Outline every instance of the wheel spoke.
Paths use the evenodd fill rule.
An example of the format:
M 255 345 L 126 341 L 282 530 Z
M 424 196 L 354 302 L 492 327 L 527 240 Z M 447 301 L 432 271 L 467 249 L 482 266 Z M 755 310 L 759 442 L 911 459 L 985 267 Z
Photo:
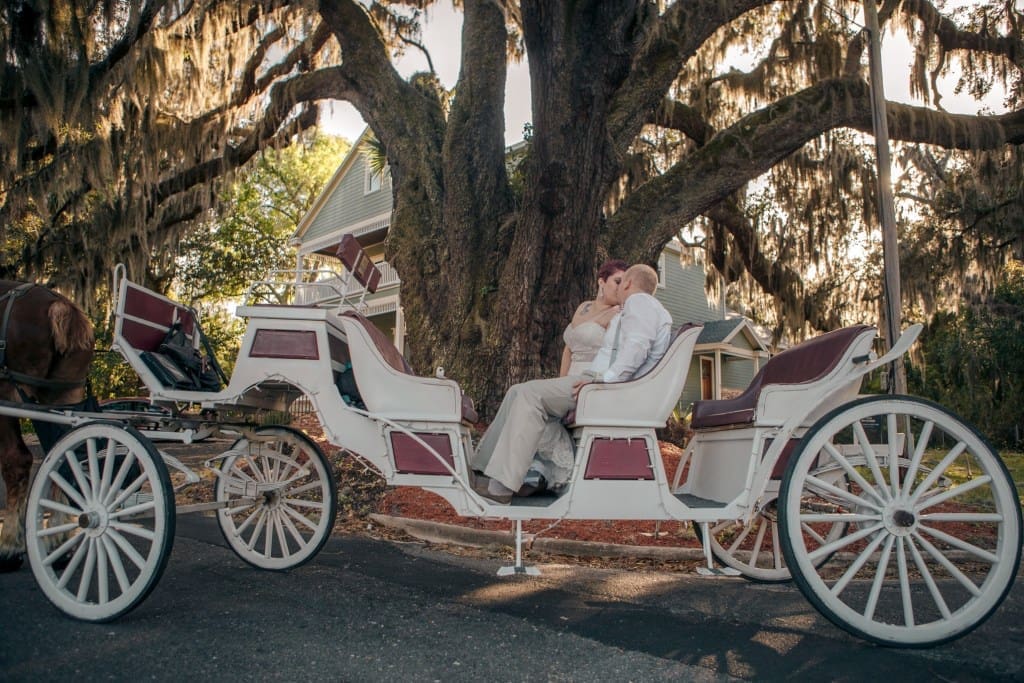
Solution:
M 131 495 L 137 492 L 145 484 L 149 481 L 148 475 L 143 471 L 132 483 L 129 487 L 123 489 L 114 501 L 106 507 L 110 510 L 120 507 Z
M 291 507 L 302 507 L 320 510 L 324 509 L 324 504 L 319 501 L 311 501 L 303 499 L 289 498 L 282 499 Z
M 920 515 L 920 519 L 924 521 L 960 522 L 967 523 L 997 523 L 1005 521 L 1004 515 L 997 513 L 965 512 L 964 513 L 942 512 L 925 514 Z
M 77 521 L 41 529 L 36 532 L 36 538 L 42 538 L 62 534 L 73 530 L 79 528 Z
M 883 499 L 887 501 L 892 498 L 886 487 L 886 480 L 882 472 L 874 449 L 874 445 L 870 443 L 870 440 L 865 431 L 863 425 L 859 420 L 853 423 L 854 433 L 859 444 L 862 452 L 875 480 L 876 484 L 873 488 L 881 494 Z
M 324 484 L 320 481 L 313 481 L 297 487 L 288 488 L 283 492 L 292 496 L 301 494 L 308 491 L 321 489 Z
M 261 505 L 258 505 L 253 511 L 243 522 L 242 524 L 237 526 L 235 532 L 240 537 L 244 531 L 255 521 L 260 517 L 265 508 Z
M 801 515 L 801 523 L 820 522 L 831 522 L 835 523 L 840 522 L 846 522 L 850 523 L 859 522 L 869 522 L 881 520 L 881 514 L 843 513 L 806 513 Z
M 81 514 L 82 510 L 81 508 L 74 508 L 58 501 L 47 498 L 41 498 L 39 502 L 39 506 L 72 517 L 76 517 Z
M 943 492 L 930 497 L 923 497 L 919 498 L 921 503 L 918 507 L 918 510 L 922 510 L 963 494 L 992 482 L 992 477 L 985 475 L 953 487 Z
M 43 562 L 44 566 L 51 566 L 57 560 L 63 557 L 74 546 L 87 537 L 83 534 L 76 534 L 71 536 L 63 543 L 44 558 Z
M 113 498 L 118 495 L 137 458 L 133 452 L 129 450 L 125 456 L 120 466 L 117 474 L 114 480 L 104 498 L 103 505 L 109 509 L 114 506 L 111 505 Z
M 840 578 L 830 589 L 831 594 L 838 597 L 850 582 L 867 562 L 878 547 L 889 535 L 879 533 L 868 545 L 865 550 L 861 552 L 847 570 Z
M 813 551 L 808 554 L 809 558 L 814 562 L 830 555 L 838 550 L 875 533 L 884 528 L 882 524 L 878 523 L 849 535 L 840 538 L 832 542 L 822 546 Z
M 306 542 L 297 528 L 296 528 L 289 515 L 281 515 L 281 521 L 287 529 L 288 531 L 299 548 L 302 548 Z
M 73 502 L 78 505 L 80 509 L 84 509 L 88 507 L 87 503 L 77 490 L 58 473 L 57 470 L 52 470 L 48 475 L 50 480 Z
M 908 497 L 911 491 L 926 449 L 929 442 L 934 425 L 934 421 L 928 420 L 924 424 L 919 435 L 909 467 L 905 477 L 902 494 Z
M 79 603 L 84 602 L 91 586 L 92 577 L 95 570 L 96 558 L 95 539 L 90 537 L 87 542 L 87 553 L 84 564 L 76 598 Z
M 748 565 L 752 568 L 756 566 L 764 539 L 767 527 L 767 525 L 761 517 L 761 520 L 751 553 Z
M 933 601 L 938 608 L 943 618 L 948 620 L 951 616 L 951 612 L 932 575 L 919 551 L 912 541 L 908 538 L 905 542 L 909 548 L 916 567 L 924 580 L 932 597 Z
M 110 514 L 110 517 L 114 519 L 118 519 L 131 517 L 147 511 L 155 509 L 156 505 L 154 501 L 146 501 L 136 505 L 118 510 Z
M 267 512 L 266 508 L 262 507 L 258 511 L 258 518 L 252 534 L 248 543 L 247 546 L 250 551 L 253 551 L 261 533 L 267 520 Z
M 967 576 L 957 567 L 938 549 L 919 534 L 915 533 L 914 537 L 937 562 L 966 589 L 975 597 L 981 596 L 981 589 Z
M 116 461 L 114 440 L 110 439 L 104 457 L 104 463 L 101 483 L 98 495 L 99 500 L 104 501 L 109 492 L 111 483 L 114 475 L 113 472 Z
M 62 590 L 66 587 L 72 577 L 73 577 L 79 566 L 87 556 L 89 551 L 90 546 L 87 536 L 82 535 L 80 536 L 87 541 L 80 544 L 75 550 L 70 561 L 63 571 L 58 581 L 57 587 Z
M 734 554 L 739 547 L 740 547 L 754 527 L 756 521 L 752 520 L 751 524 L 744 526 L 741 533 L 735 540 L 728 550 L 729 554 Z
M 136 567 L 140 570 L 144 569 L 146 562 L 145 558 L 138 552 L 120 532 L 127 529 L 112 528 L 108 530 L 108 534 L 124 555 L 128 557 Z
M 108 535 L 104 535 L 101 539 L 122 595 L 129 589 L 131 584 L 120 558 L 120 555 L 114 541 Z
M 276 517 L 276 511 L 269 511 L 267 515 L 267 522 L 263 528 L 263 555 L 268 558 L 272 557 L 273 524 Z
M 891 556 L 891 551 L 896 538 L 890 535 L 886 535 L 885 540 L 885 544 L 881 553 L 865 608 L 864 615 L 869 620 L 873 619 L 874 614 L 879 599 L 882 586 L 884 582 Z
M 917 487 L 916 491 L 909 499 L 911 504 L 915 505 L 920 497 L 931 488 L 931 487 L 939 478 L 966 449 L 966 445 L 963 441 L 959 441 L 942 460 L 928 475 L 921 484 Z
M 875 489 L 848 460 L 832 443 L 826 442 L 824 448 L 832 460 L 839 464 L 850 479 L 861 488 L 861 490 L 875 498 L 879 505 L 884 506 L 886 502 L 883 497 L 878 494 Z M 871 507 L 878 507 L 873 505 L 868 505 Z
M 90 484 L 87 480 L 79 462 L 77 454 L 70 450 L 65 453 L 65 457 L 72 472 L 74 478 L 78 485 L 78 491 L 89 500 L 91 488 Z M 87 507 L 83 503 L 82 507 Z
M 844 501 L 855 507 L 865 507 L 871 509 L 879 509 L 876 505 L 868 501 L 845 489 L 837 487 L 814 476 L 809 474 L 806 478 L 806 486 L 812 490 L 819 493 L 830 493 Z
M 898 431 L 897 417 L 895 413 L 889 412 L 887 416 L 886 424 L 887 430 L 888 462 L 889 471 L 890 493 L 894 497 L 900 492 L 899 475 L 899 469 L 898 465 L 899 457 L 897 450 L 899 432 Z
M 778 524 L 774 521 L 770 521 L 772 536 L 772 543 L 773 565 L 774 569 L 779 570 L 783 568 L 783 560 L 780 542 Z
M 312 531 L 317 531 L 318 526 L 311 521 L 306 517 L 300 514 L 287 505 L 281 508 L 291 517 L 302 524 L 308 527 Z
M 819 534 L 815 529 L 808 524 L 806 518 L 801 518 L 800 526 L 802 531 L 816 541 L 817 543 L 822 544 L 826 543 L 826 539 Z
M 96 500 L 100 492 L 101 476 L 97 454 L 96 439 L 89 439 L 86 443 L 87 458 L 91 500 Z
M 289 555 L 287 540 L 285 536 L 285 530 L 281 520 L 282 516 L 280 513 L 274 515 L 274 525 L 279 546 L 280 552 L 283 557 Z
M 126 533 L 136 537 L 144 539 L 151 542 L 155 541 L 157 537 L 154 532 L 144 527 L 137 525 L 120 522 L 112 522 L 109 526 L 110 529 L 114 529 L 122 533 Z
M 992 553 L 942 531 L 920 523 L 919 529 L 932 536 L 961 550 L 965 551 L 972 554 L 992 564 L 998 563 L 998 557 Z
M 109 586 L 109 580 L 107 555 L 105 546 L 99 538 L 93 540 L 96 547 L 96 559 L 97 577 L 98 599 L 99 604 L 104 604 L 110 601 Z
M 903 607 L 904 621 L 904 625 L 910 627 L 915 626 L 915 620 L 913 610 L 912 598 L 907 567 L 906 554 L 903 542 L 906 539 L 897 539 L 897 563 L 901 600 Z

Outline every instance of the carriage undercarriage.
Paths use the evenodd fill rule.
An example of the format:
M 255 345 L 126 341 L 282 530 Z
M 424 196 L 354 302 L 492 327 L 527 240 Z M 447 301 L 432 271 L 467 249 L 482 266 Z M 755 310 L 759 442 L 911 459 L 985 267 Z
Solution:
M 189 310 L 120 278 L 116 345 L 145 381 L 155 401 L 194 403 L 209 409 L 279 409 L 301 394 L 310 400 L 329 442 L 376 468 L 390 485 L 416 485 L 444 497 L 460 515 L 504 518 L 517 523 L 516 565 L 505 573 L 525 572 L 521 559 L 521 522 L 531 519 L 635 519 L 692 521 L 704 546 L 708 571 L 737 573 L 756 581 L 794 581 L 812 604 L 836 625 L 867 640 L 891 646 L 922 647 L 958 638 L 982 623 L 1000 604 L 1014 583 L 1021 552 L 1021 515 L 1015 487 L 1000 457 L 974 429 L 940 406 L 907 396 L 857 396 L 862 375 L 906 351 L 918 332 L 911 329 L 885 358 L 870 354 L 873 329 L 850 328 L 801 358 L 789 351 L 792 367 L 820 364 L 814 377 L 771 379 L 774 368 L 748 402 L 708 402 L 694 421 L 695 432 L 676 472 L 664 471 L 655 435 L 680 393 L 699 327 L 681 330 L 661 363 L 648 376 L 625 384 L 584 386 L 571 430 L 577 453 L 572 478 L 562 493 L 499 505 L 475 492 L 469 463 L 474 438 L 460 389 L 452 379 L 414 376 L 375 335 L 367 320 L 350 310 L 310 306 L 258 305 L 238 309 L 249 323 L 229 386 L 218 392 L 187 391 L 163 386 L 139 357 L 170 322 L 187 317 Z M 65 424 L 71 428 L 46 455 L 30 491 L 26 527 L 27 553 L 34 574 L 47 598 L 68 615 L 88 621 L 111 621 L 141 603 L 160 578 L 173 542 L 175 505 L 168 467 L 188 471 L 132 427 L 100 415 L 2 404 L 0 413 Z M 207 464 L 215 473 L 214 502 L 176 508 L 178 513 L 214 510 L 227 543 L 243 560 L 263 569 L 287 570 L 313 558 L 331 534 L 338 500 L 333 465 L 313 441 L 292 428 L 199 424 L 183 441 L 214 425 L 237 430 L 233 447 Z M 345 403 L 334 379 L 351 366 L 366 408 Z

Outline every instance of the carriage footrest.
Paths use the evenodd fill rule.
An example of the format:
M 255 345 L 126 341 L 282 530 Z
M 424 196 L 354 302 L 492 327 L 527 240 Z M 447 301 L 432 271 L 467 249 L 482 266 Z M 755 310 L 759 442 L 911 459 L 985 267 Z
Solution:
M 724 567 L 720 568 L 714 567 L 698 567 L 696 571 L 698 575 L 707 577 L 714 576 L 727 576 L 732 577 L 739 576 L 742 574 L 737 570 L 730 567 Z

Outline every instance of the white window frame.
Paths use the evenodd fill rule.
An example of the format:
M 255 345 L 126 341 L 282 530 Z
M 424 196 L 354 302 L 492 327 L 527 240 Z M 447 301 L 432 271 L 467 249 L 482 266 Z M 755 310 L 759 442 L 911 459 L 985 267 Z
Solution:
M 389 168 L 385 167 L 380 173 L 375 173 L 369 163 L 365 163 L 364 168 L 364 195 L 368 195 L 380 191 L 384 188 L 386 178 L 389 174 Z
M 659 257 L 657 266 L 658 280 L 658 288 L 662 288 L 666 287 L 666 256 L 664 252 L 662 252 Z

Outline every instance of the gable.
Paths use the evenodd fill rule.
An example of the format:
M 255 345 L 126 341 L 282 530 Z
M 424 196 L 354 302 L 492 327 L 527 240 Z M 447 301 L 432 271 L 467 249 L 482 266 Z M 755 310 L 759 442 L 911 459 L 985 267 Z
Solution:
M 321 246 L 337 241 L 341 234 L 366 226 L 386 227 L 389 222 L 393 204 L 392 189 L 390 176 L 386 175 L 379 188 L 367 193 L 367 180 L 369 172 L 369 163 L 365 154 L 368 146 L 366 140 L 368 133 L 364 133 L 350 151 L 309 212 L 304 218 L 292 239 L 302 252 L 312 251 Z

